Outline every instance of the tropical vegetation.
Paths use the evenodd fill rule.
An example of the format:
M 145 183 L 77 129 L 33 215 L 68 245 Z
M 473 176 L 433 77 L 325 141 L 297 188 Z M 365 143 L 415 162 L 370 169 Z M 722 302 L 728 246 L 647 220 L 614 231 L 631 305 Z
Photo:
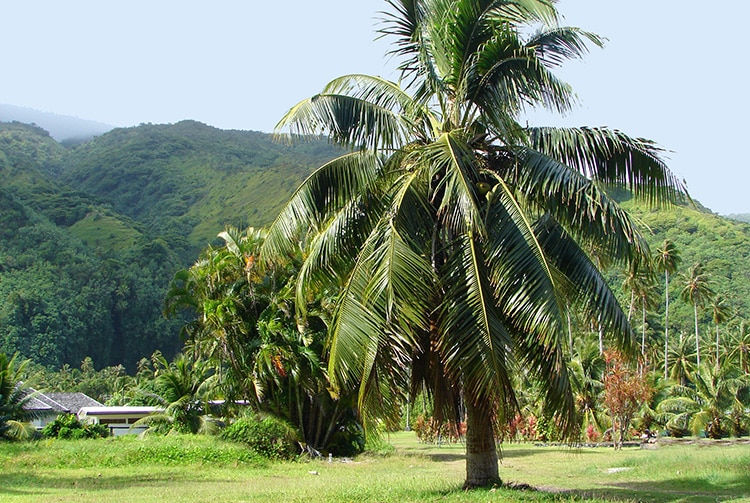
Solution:
M 399 83 L 364 75 L 347 75 L 330 82 L 320 94 L 299 103 L 279 122 L 279 132 L 308 140 L 289 146 L 260 133 L 217 130 L 194 122 L 120 129 L 76 146 L 62 147 L 36 126 L 0 123 L 0 216 L 0 439 L 35 437 L 25 405 L 34 397 L 26 390 L 81 391 L 109 405 L 155 405 L 158 412 L 142 421 L 154 443 L 163 435 L 218 445 L 205 456 L 258 464 L 261 458 L 348 456 L 359 453 L 381 433 L 413 428 L 422 443 L 467 442 L 466 487 L 499 483 L 496 442 L 611 442 L 620 449 L 630 440 L 693 436 L 726 439 L 750 434 L 750 260 L 750 225 L 724 219 L 686 198 L 682 184 L 667 169 L 657 145 L 607 128 L 550 129 L 526 124 L 523 113 L 540 105 L 562 113 L 574 105 L 572 90 L 552 74 L 560 64 L 602 44 L 600 36 L 560 25 L 552 1 L 391 0 L 381 34 L 394 40 L 393 56 L 401 62 Z M 68 415 L 50 424 L 46 436 L 66 439 L 97 435 Z M 158 451 L 160 461 L 173 463 L 173 453 Z M 226 448 L 222 438 L 246 446 Z

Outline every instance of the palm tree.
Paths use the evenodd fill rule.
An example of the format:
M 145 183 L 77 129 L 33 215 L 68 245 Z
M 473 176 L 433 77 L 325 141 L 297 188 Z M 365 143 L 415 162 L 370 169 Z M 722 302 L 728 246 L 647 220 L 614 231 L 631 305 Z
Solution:
M 655 281 L 651 263 L 640 264 L 635 261 L 628 270 L 627 275 L 623 283 L 623 289 L 630 292 L 631 296 L 628 318 L 630 320 L 636 304 L 636 300 L 640 303 L 641 311 L 641 358 L 645 360 L 646 350 L 646 332 L 647 328 L 646 319 L 646 314 L 648 309 L 654 307 Z
M 691 304 L 694 309 L 694 323 L 695 337 L 697 366 L 700 367 L 700 342 L 698 320 L 698 307 L 704 307 L 706 302 L 714 293 L 709 285 L 708 276 L 703 269 L 702 264 L 698 263 L 689 269 L 687 273 L 683 275 L 684 285 L 681 294 L 682 300 Z
M 737 363 L 740 370 L 745 374 L 750 374 L 750 325 L 746 320 L 741 320 L 734 330 L 730 331 L 730 343 L 731 347 L 730 356 L 732 359 L 737 358 Z
M 562 61 L 584 55 L 588 43 L 601 45 L 601 38 L 576 28 L 559 27 L 555 6 L 547 0 L 388 0 L 391 11 L 380 33 L 393 38 L 404 87 L 379 77 L 352 74 L 333 80 L 317 95 L 294 106 L 276 127 L 297 137 L 324 133 L 352 151 L 320 167 L 295 193 L 269 229 L 261 256 L 285 255 L 302 240 L 306 257 L 298 278 L 298 295 L 323 287 L 340 289 L 329 331 L 329 373 L 336 390 L 358 388 L 360 412 L 369 431 L 376 417 L 393 420 L 406 385 L 431 392 L 439 418 L 467 421 L 466 487 L 485 485 L 499 481 L 493 423 L 514 417 L 516 398 L 512 375 L 522 366 L 540 380 L 549 414 L 554 413 L 565 432 L 574 429 L 575 405 L 564 357 L 567 304 L 572 304 L 588 321 L 596 321 L 619 346 L 633 350 L 634 338 L 626 316 L 587 251 L 595 250 L 622 265 L 649 252 L 632 219 L 603 188 L 609 185 L 624 186 L 653 203 L 674 201 L 685 189 L 662 162 L 655 144 L 604 128 L 565 129 L 521 127 L 520 116 L 528 106 L 545 106 L 558 111 L 568 110 L 573 102 L 571 89 L 551 73 Z
M 671 366 L 669 375 L 669 379 L 681 385 L 686 386 L 692 378 L 692 375 L 697 367 L 696 362 L 696 354 L 688 338 L 684 338 L 680 337 L 679 342 L 670 346 L 670 356 Z
M 710 306 L 712 317 L 716 330 L 716 339 L 715 343 L 716 359 L 716 365 L 719 366 L 720 358 L 720 339 L 719 326 L 727 321 L 727 320 L 731 314 L 731 310 L 727 303 L 726 299 L 723 295 L 717 294 L 711 299 Z
M 218 397 L 217 375 L 214 368 L 206 361 L 194 361 L 182 354 L 178 354 L 170 363 L 162 356 L 157 358 L 156 380 L 155 384 L 156 392 L 149 394 L 155 403 L 163 409 L 137 421 L 135 425 L 146 425 L 160 433 L 216 433 L 219 429 L 219 425 L 212 415 L 212 401 Z
M 668 377 L 669 334 L 669 278 L 676 270 L 681 259 L 678 251 L 673 243 L 668 239 L 663 242 L 661 247 L 657 249 L 654 259 L 654 263 L 658 271 L 664 272 L 665 278 L 665 318 L 664 351 L 664 379 Z
M 662 401 L 659 405 L 660 410 L 672 415 L 667 423 L 668 427 L 691 431 L 695 436 L 704 431 L 709 438 L 721 438 L 733 430 L 732 413 L 737 407 L 740 398 L 748 389 L 748 380 L 743 376 L 739 376 L 729 360 L 719 366 L 709 365 L 700 366 L 692 376 L 691 386 L 675 385 L 672 390 L 673 396 Z
M 35 418 L 34 413 L 25 409 L 25 405 L 33 398 L 33 394 L 29 394 L 21 385 L 29 360 L 18 362 L 18 352 L 9 358 L 5 353 L 0 352 L 0 439 L 6 439 L 17 440 L 30 438 L 34 430 L 29 421 Z
M 603 390 L 603 378 L 606 367 L 605 361 L 594 342 L 584 339 L 579 339 L 576 349 L 576 353 L 568 364 L 578 414 L 581 419 L 581 431 L 585 431 L 590 424 L 598 432 L 605 430 L 603 420 L 607 416 L 601 409 L 600 395 Z

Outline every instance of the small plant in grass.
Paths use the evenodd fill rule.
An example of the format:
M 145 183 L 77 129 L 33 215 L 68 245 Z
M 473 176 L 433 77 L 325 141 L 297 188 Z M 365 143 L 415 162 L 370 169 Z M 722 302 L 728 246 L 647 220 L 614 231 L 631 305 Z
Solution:
M 299 452 L 297 435 L 293 428 L 283 421 L 272 416 L 264 416 L 256 415 L 241 418 L 237 420 L 222 431 L 221 436 L 225 439 L 246 444 L 260 455 L 270 459 L 292 459 Z
M 42 433 L 47 438 L 70 439 L 103 438 L 109 436 L 109 430 L 105 425 L 81 423 L 74 414 L 60 414 L 54 421 L 49 423 L 43 428 Z

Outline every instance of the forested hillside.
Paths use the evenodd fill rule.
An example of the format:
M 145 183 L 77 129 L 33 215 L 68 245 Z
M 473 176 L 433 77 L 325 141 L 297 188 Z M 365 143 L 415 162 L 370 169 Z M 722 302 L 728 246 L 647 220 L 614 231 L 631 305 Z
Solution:
M 38 127 L 15 123 L 0 123 L 0 276 L 0 352 L 19 352 L 36 362 L 55 368 L 67 363 L 76 367 L 88 355 L 98 367 L 123 363 L 131 371 L 139 359 L 159 349 L 169 356 L 180 348 L 180 319 L 166 320 L 162 314 L 164 296 L 174 272 L 191 264 L 201 249 L 227 225 L 262 225 L 269 222 L 298 183 L 316 164 L 333 156 L 333 151 L 324 140 L 293 147 L 275 143 L 269 135 L 249 132 L 221 131 L 192 121 L 169 126 L 145 126 L 116 130 L 77 147 L 66 149 Z
M 143 125 L 135 128 L 117 129 L 73 150 L 67 158 L 61 181 L 105 200 L 114 210 L 146 225 L 153 232 L 165 237 L 172 248 L 187 260 L 195 256 L 200 249 L 210 242 L 227 222 L 240 227 L 250 225 L 258 226 L 270 223 L 301 180 L 309 174 L 312 168 L 334 157 L 336 151 L 323 140 L 291 146 L 274 142 L 271 136 L 263 133 L 219 130 L 194 121 L 186 121 L 171 125 Z
M 241 227 L 268 225 L 295 188 L 313 168 L 338 154 L 324 139 L 292 146 L 274 142 L 270 135 L 255 132 L 223 131 L 189 120 L 173 125 L 145 125 L 112 131 L 83 144 L 67 149 L 38 127 L 15 123 L 0 123 L 0 307 L 0 352 L 19 352 L 37 362 L 55 368 L 66 363 L 76 367 L 88 355 L 98 367 L 122 363 L 132 371 L 136 361 L 159 348 L 168 356 L 179 350 L 181 320 L 162 317 L 164 295 L 174 273 L 194 262 L 200 252 L 227 224 Z M 750 312 L 750 225 L 719 217 L 699 207 L 646 210 L 624 203 L 650 230 L 649 239 L 653 251 L 666 239 L 672 240 L 683 258 L 671 283 L 670 329 L 690 334 L 693 326 L 693 307 L 679 299 L 684 273 L 697 262 L 703 263 L 715 291 L 725 294 L 734 316 L 747 317 Z M 648 310 L 648 333 L 656 341 L 664 329 L 663 281 L 657 281 L 654 306 Z M 621 287 L 623 272 L 612 268 L 607 277 L 626 305 L 631 298 Z M 701 309 L 701 331 L 713 329 L 710 309 Z
M 681 258 L 676 271 L 670 281 L 670 329 L 676 336 L 693 334 L 693 306 L 681 300 L 680 295 L 686 284 L 689 269 L 699 263 L 703 266 L 711 289 L 725 298 L 730 311 L 729 322 L 733 317 L 735 322 L 750 316 L 750 224 L 735 221 L 687 206 L 653 210 L 634 207 L 629 201 L 622 205 L 631 211 L 650 231 L 647 235 L 653 254 L 667 239 L 673 243 Z M 664 275 L 657 279 L 653 296 L 653 308 L 649 309 L 648 324 L 651 336 L 655 338 L 662 337 L 664 332 Z M 712 319 L 712 312 L 708 302 L 699 311 L 699 319 L 703 333 L 715 331 Z M 613 287 L 621 290 L 624 275 L 621 271 L 612 279 Z M 622 291 L 624 306 L 629 302 L 628 292 Z

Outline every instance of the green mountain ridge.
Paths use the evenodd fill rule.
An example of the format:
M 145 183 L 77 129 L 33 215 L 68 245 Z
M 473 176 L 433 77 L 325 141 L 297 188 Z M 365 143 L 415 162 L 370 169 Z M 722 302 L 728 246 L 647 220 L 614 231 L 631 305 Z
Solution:
M 297 147 L 275 143 L 269 134 L 218 130 L 190 120 L 179 124 L 116 129 L 81 145 L 65 148 L 40 127 L 18 123 L 0 123 L 0 209 L 0 351 L 20 353 L 52 368 L 67 364 L 78 366 L 84 357 L 91 356 L 98 365 L 124 364 L 133 371 L 138 360 L 159 349 L 169 356 L 181 348 L 180 330 L 183 320 L 165 320 L 161 313 L 165 292 L 174 273 L 192 263 L 200 251 L 227 225 L 262 225 L 269 222 L 298 183 L 319 163 L 335 155 L 336 150 L 320 139 Z
M 113 130 L 80 145 L 64 147 L 39 127 L 16 123 L 0 123 L 0 174 L 5 182 L 0 187 L 0 351 L 17 352 L 54 369 L 66 363 L 77 367 L 85 356 L 91 356 L 98 366 L 124 364 L 131 372 L 139 359 L 158 349 L 169 355 L 180 349 L 180 320 L 165 320 L 161 313 L 164 295 L 174 272 L 191 264 L 226 225 L 259 227 L 270 223 L 297 186 L 313 169 L 342 152 L 321 138 L 293 146 L 276 142 L 271 134 L 220 130 L 192 120 L 170 125 L 144 125 Z M 650 229 L 648 239 L 653 251 L 666 239 L 676 242 L 683 260 L 671 286 L 670 331 L 692 333 L 692 307 L 679 301 L 680 273 L 700 260 L 711 274 L 713 289 L 726 295 L 739 317 L 750 313 L 750 225 L 718 216 L 698 204 L 650 211 L 625 200 L 622 204 Z M 647 315 L 652 338 L 663 333 L 663 306 L 657 306 Z M 606 273 L 613 289 L 621 293 L 622 272 L 614 269 Z M 701 311 L 701 330 L 712 328 L 709 312 Z M 623 306 L 630 300 L 622 292 Z

